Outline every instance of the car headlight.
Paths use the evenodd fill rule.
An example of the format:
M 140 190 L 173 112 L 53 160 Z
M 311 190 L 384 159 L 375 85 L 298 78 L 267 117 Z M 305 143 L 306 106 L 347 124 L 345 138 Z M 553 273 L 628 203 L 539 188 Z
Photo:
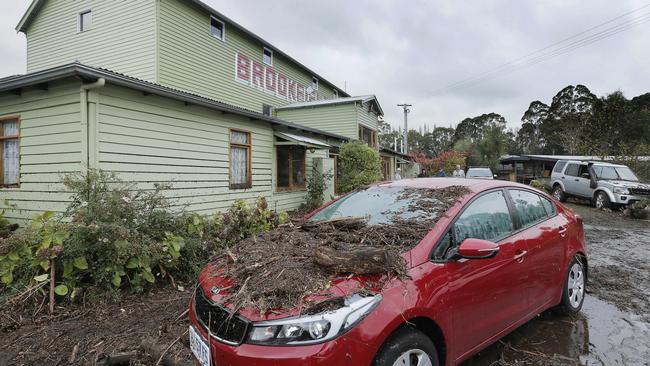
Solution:
M 629 190 L 627 188 L 619 187 L 615 187 L 614 189 L 614 193 L 621 194 L 629 194 Z
M 376 307 L 381 300 L 381 295 L 366 297 L 354 295 L 345 299 L 344 306 L 336 310 L 328 311 L 314 315 L 288 318 L 271 321 L 253 323 L 246 339 L 246 343 L 265 345 L 304 345 L 323 342 L 334 338 L 355 326 L 359 322 Z

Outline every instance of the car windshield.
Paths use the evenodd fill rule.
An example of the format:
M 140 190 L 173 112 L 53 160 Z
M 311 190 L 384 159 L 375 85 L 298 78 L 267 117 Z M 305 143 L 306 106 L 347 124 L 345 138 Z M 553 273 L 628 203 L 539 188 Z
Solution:
M 600 166 L 595 166 L 594 171 L 599 180 L 618 180 L 635 181 L 639 180 L 629 167 Z
M 446 210 L 446 204 L 427 194 L 413 194 L 419 192 L 426 192 L 427 190 L 421 189 L 398 187 L 371 187 L 350 194 L 329 205 L 310 217 L 309 221 L 323 221 L 346 217 L 365 217 L 370 225 L 389 223 L 397 220 L 420 219 L 435 219 Z M 422 209 L 426 206 L 426 211 Z
M 492 177 L 492 173 L 490 169 L 469 169 L 467 173 L 468 178 L 469 177 Z

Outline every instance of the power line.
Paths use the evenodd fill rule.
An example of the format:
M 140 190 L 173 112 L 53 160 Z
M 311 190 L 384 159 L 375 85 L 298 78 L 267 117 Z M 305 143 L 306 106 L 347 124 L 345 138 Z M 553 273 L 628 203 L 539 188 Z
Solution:
M 614 25 L 589 36 L 580 38 L 568 44 L 566 42 L 573 40 L 594 30 L 649 7 L 650 3 L 623 14 L 580 32 L 547 46 L 494 68 L 479 74 L 445 86 L 435 91 L 437 93 L 465 88 L 496 76 L 502 73 L 508 73 L 527 66 L 531 66 L 557 56 L 570 52 L 574 50 L 609 37 L 650 21 L 650 12 Z M 559 48 L 552 49 L 562 44 L 566 44 Z M 543 53 L 548 50 L 551 51 Z M 539 56 L 531 57 L 535 55 Z

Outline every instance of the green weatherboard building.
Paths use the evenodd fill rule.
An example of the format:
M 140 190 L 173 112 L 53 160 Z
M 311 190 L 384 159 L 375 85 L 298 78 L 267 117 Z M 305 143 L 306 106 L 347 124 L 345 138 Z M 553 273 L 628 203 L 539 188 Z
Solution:
M 179 205 L 200 213 L 209 213 L 226 208 L 236 199 L 253 199 L 263 195 L 276 210 L 294 210 L 304 201 L 306 180 L 314 168 L 335 173 L 337 169 L 337 151 L 341 143 L 355 138 L 377 147 L 378 118 L 384 113 L 373 95 L 352 97 L 285 53 L 198 0 L 34 0 L 16 28 L 27 38 L 27 74 L 0 78 L 0 198 L 14 206 L 5 215 L 15 221 L 25 220 L 44 210 L 62 212 L 70 199 L 61 182 L 62 174 L 93 168 L 117 173 L 119 177 L 143 188 L 152 188 L 155 183 L 170 183 L 173 188 L 166 193 Z M 391 179 L 398 164 L 406 162 L 401 154 L 382 150 L 385 179 Z M 332 183 L 328 196 L 335 194 Z

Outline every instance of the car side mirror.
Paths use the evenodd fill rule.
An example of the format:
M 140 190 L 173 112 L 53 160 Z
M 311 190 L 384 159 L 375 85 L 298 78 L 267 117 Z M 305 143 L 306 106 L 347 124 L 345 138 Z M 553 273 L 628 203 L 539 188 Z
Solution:
M 495 257 L 499 251 L 499 246 L 495 243 L 487 240 L 472 238 L 466 238 L 460 245 L 456 253 L 458 258 L 473 259 L 486 259 Z

